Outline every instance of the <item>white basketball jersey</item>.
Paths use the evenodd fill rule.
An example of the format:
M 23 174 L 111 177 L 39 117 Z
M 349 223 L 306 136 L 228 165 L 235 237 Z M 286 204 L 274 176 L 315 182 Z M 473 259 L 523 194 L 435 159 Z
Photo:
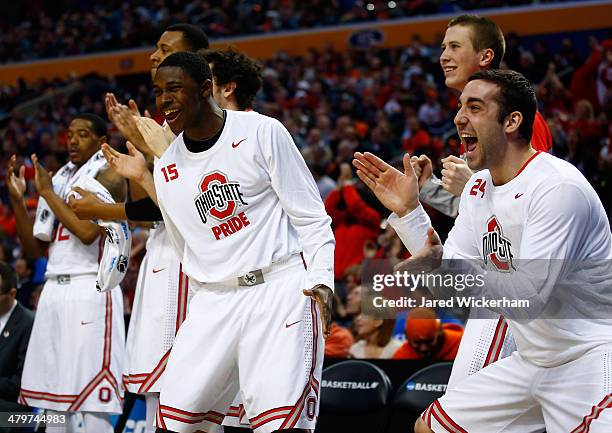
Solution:
M 481 260 L 488 271 L 485 276 L 485 290 L 496 290 L 484 293 L 500 299 L 530 300 L 530 305 L 546 305 L 553 295 L 558 297 L 559 281 L 567 281 L 567 266 L 586 261 L 605 260 L 612 258 L 612 238 L 606 213 L 596 193 L 581 173 L 569 163 L 546 153 L 539 152 L 529 160 L 514 179 L 501 186 L 494 186 L 489 170 L 483 170 L 474 174 L 465 186 L 461 199 L 459 214 L 444 246 L 444 259 L 472 258 Z M 542 366 L 556 366 L 575 359 L 591 348 L 612 340 L 612 323 L 601 316 L 584 319 L 566 312 L 549 315 L 550 319 L 508 321 L 519 351 L 525 359 Z M 405 242 L 415 248 L 430 224 L 427 214 L 420 208 L 401 219 L 394 215 L 389 220 Z M 575 287 L 573 296 L 580 300 L 580 290 L 588 290 L 584 287 Z M 608 304 L 612 305 L 609 293 L 599 293 Z M 525 262 L 518 259 L 529 259 L 527 269 Z
M 181 133 L 155 165 L 154 176 L 158 199 L 170 237 L 187 274 L 198 282 L 218 282 L 262 268 L 303 251 L 308 268 L 309 280 L 314 284 L 323 283 L 333 288 L 333 260 L 334 240 L 330 225 L 331 221 L 325 210 L 313 178 L 287 130 L 275 119 L 253 112 L 241 112 L 227 111 L 225 124 L 221 135 L 212 148 L 198 154 L 187 150 Z
M 99 238 L 87 246 L 82 242 L 61 223 L 58 219 L 55 228 L 49 248 L 46 277 L 67 274 L 71 275 L 94 274 L 98 273 L 99 259 L 101 258 L 104 238 Z M 67 195 L 78 178 L 85 176 L 94 178 L 100 170 L 108 167 L 103 155 L 101 151 L 95 154 L 79 169 L 74 169 L 66 173 L 65 187 L 62 196 L 67 199 Z M 68 166 L 64 166 L 61 170 L 65 170 Z

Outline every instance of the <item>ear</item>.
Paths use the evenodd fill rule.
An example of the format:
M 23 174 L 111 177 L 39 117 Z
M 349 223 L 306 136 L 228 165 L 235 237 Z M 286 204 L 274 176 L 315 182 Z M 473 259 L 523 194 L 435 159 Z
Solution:
M 222 85 L 222 90 L 224 98 L 229 99 L 234 93 L 237 86 L 236 81 L 232 81 Z
M 523 121 L 523 114 L 518 111 L 514 111 L 508 115 L 504 121 L 504 129 L 506 134 L 512 134 L 519 131 L 518 130 Z
M 108 142 L 108 138 L 105 134 L 104 136 L 99 137 L 98 141 L 98 145 L 100 146 L 104 143 Z
M 495 55 L 494 51 L 490 48 L 486 48 L 480 52 L 479 66 L 483 69 L 489 68 L 491 65 L 495 56 Z
M 200 88 L 200 95 L 204 98 L 202 99 L 207 99 L 212 93 L 212 80 L 210 79 L 206 79 L 202 84 Z

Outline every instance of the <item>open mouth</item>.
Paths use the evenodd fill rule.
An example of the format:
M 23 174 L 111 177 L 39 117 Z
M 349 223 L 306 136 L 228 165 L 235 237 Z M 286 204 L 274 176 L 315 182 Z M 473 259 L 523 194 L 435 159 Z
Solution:
M 168 123 L 172 123 L 173 122 L 177 119 L 181 112 L 181 110 L 177 109 L 166 109 L 168 110 L 164 110 L 164 115 Z
M 443 69 L 443 71 L 445 75 L 452 72 L 456 69 L 456 67 L 450 66 L 445 66 Z
M 469 153 L 475 150 L 477 146 L 478 142 L 478 140 L 477 136 L 469 134 L 462 133 L 461 136 L 461 140 L 464 145 L 467 152 Z

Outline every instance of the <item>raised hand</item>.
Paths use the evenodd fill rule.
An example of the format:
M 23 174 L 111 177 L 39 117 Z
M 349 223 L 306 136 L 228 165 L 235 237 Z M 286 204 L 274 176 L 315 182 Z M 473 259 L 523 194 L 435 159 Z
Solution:
M 108 93 L 105 98 L 105 105 L 109 118 L 123 136 L 140 150 L 146 154 L 151 154 L 151 153 L 144 139 L 137 126 L 136 121 L 140 116 L 136 103 L 132 100 L 129 101 L 130 107 L 118 103 L 115 97 L 112 93 Z
M 43 197 L 53 191 L 52 178 L 52 172 L 47 171 L 40 163 L 36 154 L 32 154 L 31 157 L 35 170 L 35 187 L 38 193 Z
M 98 217 L 97 207 L 101 204 L 105 204 L 96 195 L 91 192 L 78 187 L 74 187 L 73 190 L 79 194 L 81 198 L 77 198 L 73 195 L 69 195 L 69 205 L 80 220 L 90 220 Z
M 140 111 L 135 100 L 131 98 L 128 102 L 128 106 L 135 116 L 141 116 Z M 150 113 L 146 108 L 142 116 L 150 118 L 152 117 Z
M 465 161 L 455 156 L 449 156 L 449 157 L 442 159 L 443 166 L 442 175 L 442 187 L 447 191 L 456 196 L 461 196 L 463 190 L 473 173 L 470 169 Z
M 356 168 L 358 177 L 370 188 L 385 207 L 401 217 L 407 214 L 418 207 L 419 203 L 418 198 L 418 184 L 416 175 L 410 161 L 410 156 L 406 153 L 403 159 L 404 173 L 391 166 L 376 156 L 368 152 L 364 153 L 356 152 L 353 164 Z
M 324 337 L 326 338 L 330 335 L 332 318 L 333 300 L 334 295 L 331 289 L 325 285 L 319 284 L 310 289 L 304 289 L 303 291 L 304 295 L 308 296 L 315 300 L 319 308 L 322 317 L 323 331 Z
M 442 264 L 443 248 L 440 238 L 432 227 L 429 227 L 427 234 L 428 236 L 424 246 L 418 253 L 403 261 L 397 264 L 394 268 L 395 271 L 407 272 L 412 273 L 430 272 L 438 268 Z
M 5 183 L 6 183 L 9 194 L 11 200 L 20 200 L 24 196 L 27 186 L 25 178 L 25 169 L 24 165 L 20 166 L 18 175 L 15 174 L 16 160 L 16 155 L 12 155 L 9 160 L 7 166 Z
M 127 155 L 119 152 L 114 149 L 107 143 L 101 144 L 102 151 L 108 163 L 119 175 L 137 182 L 141 182 L 146 176 L 149 173 L 144 155 L 136 149 L 129 140 L 126 144 L 129 152 Z
M 418 158 L 414 156 L 411 159 L 411 164 L 413 168 L 418 179 L 419 190 L 423 187 L 424 183 L 432 176 L 433 172 L 433 168 L 431 160 L 425 155 L 418 156 Z
M 146 117 L 136 118 L 136 124 L 149 150 L 154 154 L 159 157 L 163 154 L 175 138 L 174 134 L 169 129 L 165 129 L 154 120 Z

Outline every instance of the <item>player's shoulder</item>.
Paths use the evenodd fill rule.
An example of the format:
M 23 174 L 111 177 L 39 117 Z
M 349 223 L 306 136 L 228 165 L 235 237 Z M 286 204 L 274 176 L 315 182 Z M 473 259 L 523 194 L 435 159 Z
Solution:
M 183 132 L 181 132 L 170 144 L 160 157 L 154 159 L 154 167 L 163 166 L 166 162 L 171 161 L 175 161 L 181 144 L 183 141 Z
M 280 124 L 278 120 L 274 118 L 257 112 L 253 110 L 247 111 L 235 111 L 227 110 L 227 119 L 232 121 L 232 123 L 243 123 L 247 125 L 252 128 L 257 128 L 263 125 Z
M 537 203 L 560 209 L 570 207 L 576 212 L 582 207 L 586 213 L 591 208 L 598 205 L 600 201 L 593 187 L 580 171 L 572 164 L 551 154 L 541 152 L 521 174 L 521 182 L 518 184 L 523 186 L 530 197 L 530 202 Z
M 528 178 L 530 183 L 541 183 L 551 185 L 557 183 L 562 183 L 581 184 L 588 183 L 580 171 L 573 165 L 567 161 L 546 152 L 539 152 L 521 172 L 525 178 Z

